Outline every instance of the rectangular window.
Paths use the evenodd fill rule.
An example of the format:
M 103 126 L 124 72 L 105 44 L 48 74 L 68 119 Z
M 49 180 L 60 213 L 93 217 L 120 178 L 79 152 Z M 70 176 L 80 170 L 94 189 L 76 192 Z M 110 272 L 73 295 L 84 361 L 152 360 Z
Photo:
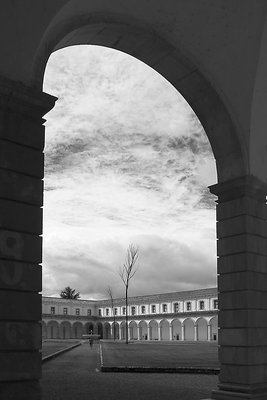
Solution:
M 151 308 L 152 313 L 156 313 L 156 305 L 152 305 Z
M 102 315 L 101 310 L 100 308 L 98 311 L 98 315 L 101 316 Z
M 216 299 L 217 300 L 213 300 L 213 307 L 214 309 L 218 309 L 218 300 Z
M 133 307 L 135 306 L 131 307 L 131 315 L 135 315 L 136 311 L 135 307 Z
M 55 307 L 51 307 L 51 314 L 55 314 Z
M 162 307 L 162 312 L 167 312 L 167 304 L 163 304 Z
M 191 302 L 187 302 L 186 305 L 187 312 L 188 311 L 192 310 L 191 309 Z
M 174 311 L 176 314 L 179 310 L 179 304 L 178 303 L 174 303 Z
M 145 306 L 141 306 L 141 313 L 144 314 L 145 314 L 146 308 L 145 310 Z
M 109 316 L 109 309 L 106 309 L 106 316 Z
M 88 309 L 87 311 L 87 315 L 90 316 L 91 316 L 91 309 Z
M 78 308 L 76 308 L 76 315 L 79 316 L 80 314 L 80 309 Z
M 124 316 L 126 313 L 126 307 L 123 307 L 122 311 Z
M 114 315 L 117 315 L 118 311 L 118 309 L 116 308 L 114 308 Z
M 68 314 L 68 310 L 65 306 L 65 308 L 63 308 L 63 314 L 66 315 Z
M 202 300 L 200 301 L 199 302 L 199 308 L 200 310 L 204 310 L 205 306 L 204 308 L 204 301 Z

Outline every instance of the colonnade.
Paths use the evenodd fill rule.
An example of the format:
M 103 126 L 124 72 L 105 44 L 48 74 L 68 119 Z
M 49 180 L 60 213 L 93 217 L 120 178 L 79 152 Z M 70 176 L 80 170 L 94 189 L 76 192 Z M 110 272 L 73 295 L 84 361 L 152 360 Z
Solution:
M 187 340 L 192 341 L 206 341 L 217 340 L 218 336 L 218 319 L 216 315 L 211 317 L 197 317 L 169 319 L 137 320 L 129 320 L 128 327 L 128 336 L 130 340 L 146 340 L 171 341 L 178 340 L 183 341 Z M 124 320 L 115 322 L 111 321 L 107 321 L 94 323 L 90 322 L 77 322 L 49 320 L 42 322 L 43 339 L 59 339 L 82 338 L 82 335 L 90 333 L 99 334 L 102 339 L 109 339 L 124 340 L 126 335 L 126 324 Z

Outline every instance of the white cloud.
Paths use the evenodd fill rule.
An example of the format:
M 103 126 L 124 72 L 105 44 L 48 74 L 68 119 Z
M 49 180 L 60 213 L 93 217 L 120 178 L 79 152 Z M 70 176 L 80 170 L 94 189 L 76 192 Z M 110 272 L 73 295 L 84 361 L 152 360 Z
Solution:
M 132 284 L 132 295 L 194 288 L 215 285 L 215 215 L 212 196 L 208 192 L 205 186 L 216 182 L 215 164 L 209 145 L 201 126 L 188 105 L 172 86 L 153 70 L 129 56 L 109 49 L 89 46 L 80 46 L 58 51 L 52 55 L 46 70 L 44 90 L 60 97 L 54 109 L 47 115 L 46 132 L 46 159 L 44 225 L 44 294 L 58 294 L 63 287 L 69 285 L 76 288 L 85 297 L 105 297 L 105 286 L 112 285 L 117 296 L 121 296 L 121 291 L 117 270 L 123 261 L 127 246 L 132 242 L 140 246 L 140 268 Z

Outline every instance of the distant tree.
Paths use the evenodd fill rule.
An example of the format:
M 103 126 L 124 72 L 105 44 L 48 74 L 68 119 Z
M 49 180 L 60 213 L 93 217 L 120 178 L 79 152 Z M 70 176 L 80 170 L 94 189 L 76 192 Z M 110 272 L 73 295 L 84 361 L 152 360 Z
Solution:
M 108 295 L 110 299 L 112 312 L 113 316 L 113 339 L 115 342 L 116 334 L 115 329 L 116 317 L 114 311 L 114 302 L 112 290 L 110 286 L 108 286 L 107 291 Z
M 136 262 L 138 258 L 139 249 L 133 245 L 131 244 L 130 244 L 127 250 L 126 258 L 124 263 L 119 273 L 125 287 L 125 298 L 126 316 L 125 320 L 126 326 L 126 343 L 127 345 L 129 341 L 128 338 L 128 293 L 129 285 L 130 281 L 135 274 L 137 270 L 135 267 Z
M 68 286 L 63 289 L 60 294 L 60 297 L 64 299 L 79 299 L 80 297 L 80 293 L 78 292 L 76 292 L 76 290 L 71 288 Z

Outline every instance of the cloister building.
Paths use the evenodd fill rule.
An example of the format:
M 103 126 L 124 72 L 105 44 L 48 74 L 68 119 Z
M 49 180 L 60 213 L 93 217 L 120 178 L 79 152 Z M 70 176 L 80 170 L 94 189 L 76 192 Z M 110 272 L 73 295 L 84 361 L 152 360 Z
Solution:
M 218 334 L 218 319 L 217 314 L 218 310 L 217 289 L 213 288 L 133 297 L 128 298 L 128 336 L 130 340 L 183 340 L 194 341 L 217 340 Z M 126 310 L 124 298 L 114 299 L 112 308 L 110 299 L 97 301 L 91 300 L 72 300 L 49 297 L 43 297 L 42 333 L 43 339 L 58 338 L 64 339 L 75 338 L 82 338 L 82 334 L 99 334 L 101 338 L 121 340 L 125 339 L 126 321 L 125 323 Z

